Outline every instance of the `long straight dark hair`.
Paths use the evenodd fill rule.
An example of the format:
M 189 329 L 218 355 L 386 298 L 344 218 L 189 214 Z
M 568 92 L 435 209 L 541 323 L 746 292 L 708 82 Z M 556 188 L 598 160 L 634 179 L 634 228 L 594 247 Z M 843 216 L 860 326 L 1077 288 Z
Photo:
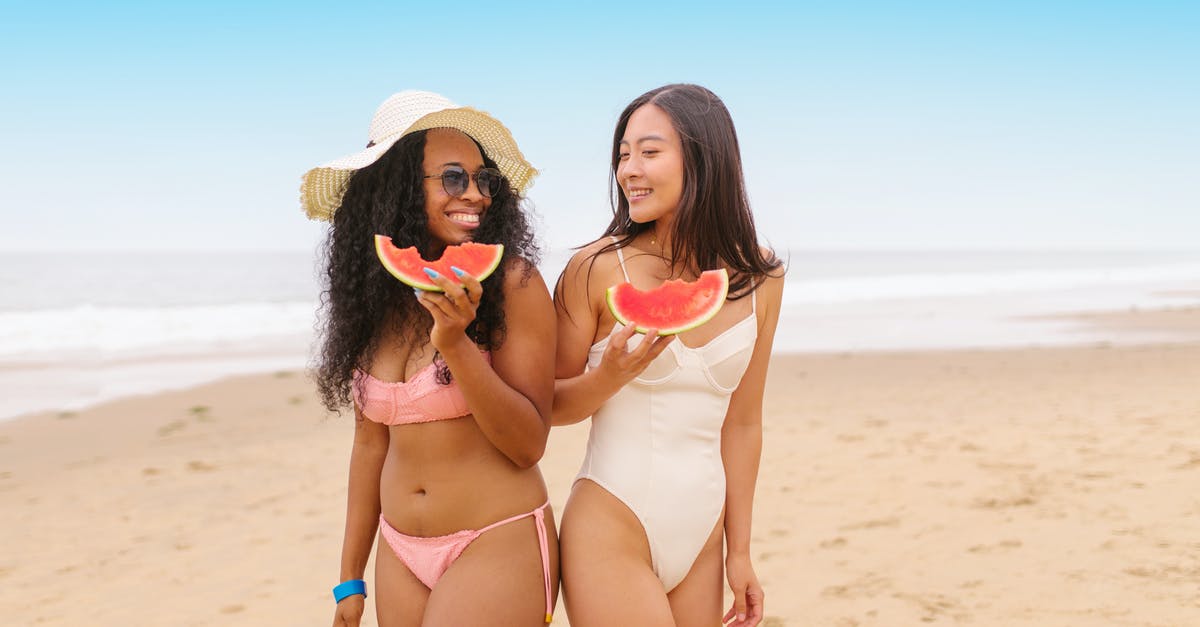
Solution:
M 613 135 L 610 187 L 614 215 L 603 236 L 617 238 L 599 250 L 597 254 L 626 247 L 639 235 L 653 228 L 653 223 L 634 223 L 630 217 L 629 204 L 617 180 L 621 141 L 632 113 L 644 105 L 653 104 L 668 114 L 682 141 L 684 171 L 682 196 L 672 228 L 670 259 L 674 271 L 700 272 L 726 265 L 731 272 L 730 298 L 736 300 L 752 292 L 766 276 L 774 276 L 784 266 L 773 251 L 760 249 L 744 182 L 738 139 L 730 113 L 720 98 L 706 88 L 691 84 L 671 84 L 648 91 L 631 102 L 620 115 Z

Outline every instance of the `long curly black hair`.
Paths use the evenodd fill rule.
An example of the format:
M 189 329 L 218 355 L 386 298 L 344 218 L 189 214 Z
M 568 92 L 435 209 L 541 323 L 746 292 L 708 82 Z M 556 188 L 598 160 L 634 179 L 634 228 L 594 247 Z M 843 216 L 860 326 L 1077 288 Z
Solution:
M 321 401 L 332 412 L 351 404 L 354 370 L 367 369 L 385 331 L 391 331 L 405 343 L 426 345 L 433 319 L 417 302 L 412 289 L 398 281 L 383 268 L 375 252 L 374 235 L 387 233 L 398 247 L 416 246 L 424 259 L 437 259 L 443 250 L 428 234 L 422 175 L 426 131 L 417 131 L 402 138 L 374 163 L 357 171 L 348 181 L 340 207 L 334 212 L 325 247 L 325 286 L 321 296 L 322 344 L 316 376 Z M 504 258 L 492 276 L 483 282 L 483 293 L 475 318 L 466 332 L 481 349 L 494 350 L 503 342 L 506 327 L 503 310 L 505 274 L 513 268 L 520 268 L 526 281 L 541 255 L 519 193 L 504 180 L 474 233 L 473 242 L 504 245 Z M 439 383 L 449 383 L 452 376 L 437 354 Z M 498 167 L 477 142 L 486 167 Z

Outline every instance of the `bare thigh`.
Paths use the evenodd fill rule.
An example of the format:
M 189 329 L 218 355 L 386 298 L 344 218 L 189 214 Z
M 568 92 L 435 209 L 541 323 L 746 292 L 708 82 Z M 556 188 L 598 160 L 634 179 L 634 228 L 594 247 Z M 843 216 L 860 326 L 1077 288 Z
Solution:
M 685 578 L 668 595 L 671 610 L 677 625 L 681 627 L 711 627 L 721 625 L 724 578 L 723 559 L 724 517 L 721 516 Z
M 408 568 L 395 554 L 380 533 L 377 538 L 377 545 L 374 596 L 378 623 L 380 627 L 413 627 L 421 625 L 429 590 Z
M 675 625 L 663 586 L 652 568 L 648 541 L 641 523 L 628 507 L 606 490 L 590 480 L 583 479 L 576 482 L 564 511 L 562 537 L 564 594 L 569 619 L 573 627 L 609 627 L 615 625 L 630 625 L 666 627 Z
M 475 625 L 532 627 L 545 624 L 546 604 L 545 582 L 541 552 L 534 519 L 531 515 L 484 532 L 474 541 L 450 567 L 436 585 L 424 608 L 424 627 Z M 545 514 L 550 566 L 551 599 L 557 599 L 559 575 L 558 541 L 551 508 L 546 508 Z

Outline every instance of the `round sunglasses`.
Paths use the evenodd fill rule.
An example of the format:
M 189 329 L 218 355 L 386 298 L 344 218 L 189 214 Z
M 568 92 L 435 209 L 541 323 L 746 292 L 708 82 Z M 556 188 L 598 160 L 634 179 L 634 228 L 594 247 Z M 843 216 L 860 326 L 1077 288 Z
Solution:
M 441 179 L 443 188 L 450 196 L 459 197 L 466 193 L 469 187 L 469 181 L 473 178 L 481 194 L 488 198 L 492 198 L 500 189 L 503 177 L 499 171 L 493 168 L 482 168 L 473 175 L 468 174 L 462 166 L 451 165 L 444 168 L 440 175 L 425 175 L 423 179 Z

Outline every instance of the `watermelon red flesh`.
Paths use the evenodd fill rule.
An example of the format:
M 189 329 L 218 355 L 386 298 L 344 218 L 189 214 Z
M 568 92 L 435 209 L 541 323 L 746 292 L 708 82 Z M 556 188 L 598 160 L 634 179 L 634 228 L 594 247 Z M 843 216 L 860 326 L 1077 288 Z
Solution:
M 704 271 L 696 281 L 671 280 L 654 289 L 642 292 L 628 282 L 607 288 L 607 302 L 610 310 L 617 321 L 626 326 L 634 326 L 637 331 L 643 333 L 656 328 L 659 335 L 674 335 L 697 327 L 711 319 L 724 304 L 728 291 L 728 275 L 725 269 Z
M 454 283 L 461 283 L 450 267 L 455 266 L 481 282 L 498 267 L 503 255 L 503 244 L 484 244 L 472 242 L 447 247 L 440 258 L 434 261 L 424 260 L 415 247 L 397 248 L 389 236 L 375 235 L 375 245 L 377 254 L 385 269 L 403 283 L 422 290 L 439 292 L 443 290 L 428 277 L 423 268 L 431 268 Z

